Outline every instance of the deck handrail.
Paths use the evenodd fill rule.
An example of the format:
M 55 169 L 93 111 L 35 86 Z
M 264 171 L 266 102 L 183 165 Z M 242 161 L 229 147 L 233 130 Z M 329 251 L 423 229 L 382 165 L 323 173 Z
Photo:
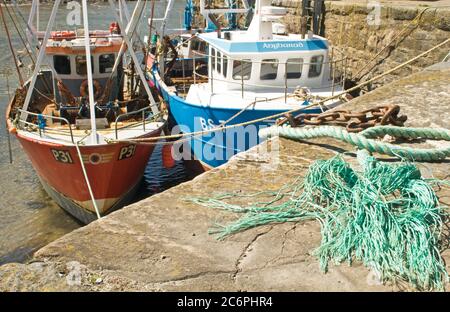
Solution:
M 67 118 L 61 117 L 48 115 L 40 113 L 35 113 L 18 108 L 17 110 L 21 113 L 25 113 L 30 115 L 39 117 L 40 116 L 47 118 L 54 119 L 66 122 L 69 130 L 72 143 L 75 144 L 73 133 L 70 123 Z M 22 122 L 26 124 L 30 124 L 38 126 L 39 130 L 39 134 L 41 138 L 42 137 L 41 128 L 39 125 L 32 123 L 30 123 L 24 120 L 19 119 L 19 122 Z M 44 127 L 44 129 L 46 128 L 48 127 Z
M 214 93 L 214 89 L 213 80 L 221 81 L 233 84 L 237 84 L 241 85 L 241 92 L 243 98 L 245 86 L 243 85 L 255 87 L 267 87 L 277 89 L 283 89 L 285 94 L 285 101 L 287 100 L 288 90 L 289 88 L 287 74 L 287 65 L 302 65 L 321 64 L 321 66 L 329 64 L 332 83 L 328 86 L 332 88 L 332 94 L 334 94 L 336 83 L 336 64 L 341 63 L 341 72 L 339 76 L 340 78 L 337 84 L 344 86 L 345 84 L 347 72 L 347 64 L 348 58 L 341 50 L 333 48 L 332 50 L 330 60 L 326 62 L 293 62 L 291 61 L 281 62 L 277 60 L 273 62 L 267 61 L 258 61 L 239 58 L 234 58 L 227 56 L 216 56 L 218 55 L 211 56 L 205 53 L 198 51 L 193 51 L 193 69 L 194 85 L 197 76 L 202 78 L 206 78 L 211 81 L 211 93 Z M 271 64 L 284 65 L 285 69 L 284 86 L 244 83 L 242 71 L 244 62 L 254 64 Z M 210 57 L 214 59 L 214 64 L 217 60 L 221 61 L 226 58 L 227 62 L 240 61 L 241 63 L 241 77 L 239 82 L 238 79 L 223 79 L 217 78 L 212 75 L 205 76 L 197 73 L 195 66 L 196 55 L 203 57 Z M 335 49 L 344 57 L 334 60 L 334 53 Z M 316 89 L 323 89 L 327 86 L 323 86 L 320 88 L 313 88 Z M 303 71 L 299 72 L 303 74 Z
M 249 60 L 253 63 L 275 64 L 304 64 L 308 65 L 313 64 L 317 64 L 318 62 L 278 62 L 274 62 Z M 337 63 L 343 61 L 349 57 L 344 55 L 340 58 L 336 60 L 332 60 L 327 62 L 320 62 L 322 64 L 330 64 Z M 202 56 L 202 58 L 207 58 L 211 57 L 210 55 L 196 50 L 192 50 L 193 56 L 194 55 Z M 226 56 L 227 59 L 233 61 L 247 61 L 250 59 L 240 58 L 235 58 L 228 56 Z M 222 59 L 226 57 L 222 56 L 214 56 L 214 58 L 218 59 Z M 332 50 L 337 50 L 339 53 L 343 54 L 343 52 L 336 48 Z M 292 58 L 303 58 L 299 56 L 295 57 Z
M 145 115 L 145 111 L 151 109 L 151 105 L 147 106 L 138 110 L 121 114 L 116 117 L 115 122 L 115 133 L 116 141 L 118 138 L 118 131 L 117 124 L 120 119 L 124 117 L 133 115 L 138 113 L 142 113 L 143 130 L 145 131 L 145 121 L 146 123 Z M 153 114 L 152 116 L 154 116 Z

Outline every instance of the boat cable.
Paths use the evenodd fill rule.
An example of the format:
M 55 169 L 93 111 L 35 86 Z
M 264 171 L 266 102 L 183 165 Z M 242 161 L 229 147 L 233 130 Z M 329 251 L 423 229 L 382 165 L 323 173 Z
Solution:
M 221 131 L 257 123 L 268 120 L 284 117 L 288 114 L 296 113 L 296 112 L 323 104 L 328 101 L 342 96 L 348 93 L 356 90 L 368 84 L 394 72 L 406 66 L 420 58 L 441 47 L 450 42 L 450 38 L 449 38 L 438 44 L 426 51 L 406 61 L 401 64 L 355 86 L 315 103 L 297 108 L 287 111 L 256 119 L 244 122 L 238 124 L 218 126 L 207 130 L 197 131 L 185 133 L 177 134 L 146 138 L 140 138 L 124 140 L 107 140 L 108 143 L 122 142 L 141 143 L 156 141 L 163 139 L 174 139 L 186 137 L 190 137 L 202 136 L 211 133 Z
M 23 15 L 16 0 L 11 0 L 11 2 L 13 2 L 15 10 L 13 10 L 13 12 L 16 16 L 17 18 L 16 10 L 23 23 L 26 27 L 30 34 L 30 35 L 34 36 L 34 30 L 32 29 Z M 30 48 L 32 47 L 32 43 L 30 42 L 29 41 L 30 47 Z M 36 47 L 37 49 L 39 48 L 37 47 Z
M 397 157 L 411 161 L 440 161 L 450 156 L 450 147 L 441 148 L 423 149 L 399 146 L 389 143 L 375 140 L 374 138 L 388 135 L 395 138 L 410 139 L 425 139 L 450 141 L 450 130 L 442 128 L 421 128 L 390 126 L 377 126 L 366 129 L 358 133 L 352 133 L 341 127 L 333 126 L 297 127 L 292 127 L 288 125 L 282 126 L 274 126 L 260 130 L 258 135 L 262 138 L 268 138 L 274 136 L 278 136 L 297 141 L 308 139 L 323 137 L 330 137 L 350 144 L 373 153 L 374 152 Z
M 6 21 L 3 11 L 3 7 L 4 6 L 0 5 L 0 15 L 1 15 L 4 26 L 5 31 L 7 36 L 8 43 L 11 53 L 12 54 L 16 69 L 20 84 L 20 85 L 23 89 L 24 83 L 24 81 L 22 75 L 20 71 L 18 62 L 12 43 L 8 27 Z
M 408 35 L 410 35 L 414 29 L 416 29 L 420 24 L 420 20 L 425 12 L 434 7 L 427 7 L 418 13 L 414 19 L 409 23 L 396 35 L 370 60 L 364 64 L 358 72 L 354 75 L 358 81 L 368 74 L 378 65 L 376 64 L 372 67 L 364 74 L 360 76 L 359 76 L 363 71 L 366 68 L 375 60 L 380 56 L 382 52 L 386 50 L 389 47 L 402 35 L 408 30 L 410 29 L 410 26 L 417 22 L 417 23 L 415 27 Z M 396 46 L 398 43 L 397 41 Z
M 29 42 L 28 41 L 28 45 L 27 44 L 20 31 L 7 5 L 5 0 L 2 0 L 3 3 L 6 10 L 19 37 L 27 53 L 33 64 L 33 66 L 35 65 L 35 61 L 33 56 L 30 50 L 29 51 L 28 46 L 29 44 L 31 46 Z M 14 12 L 14 8 L 10 9 Z
M 80 162 L 83 173 L 88 190 L 98 219 L 102 218 L 101 217 L 95 198 L 93 193 L 89 179 L 87 173 L 82 156 L 81 152 L 79 148 L 79 143 L 89 136 L 90 136 L 90 132 L 89 134 L 85 136 L 85 137 L 78 141 L 77 141 L 75 145 Z
M 29 41 L 27 36 L 27 42 L 27 43 L 25 41 L 8 7 L 5 0 L 2 0 L 9 16 L 20 39 L 22 44 L 28 55 L 32 63 L 33 67 L 37 65 L 36 64 L 32 51 L 29 50 L 27 44 L 31 47 L 32 45 Z M 44 77 L 43 82 L 47 90 L 52 90 L 51 89 L 48 82 Z M 33 89 L 50 101 L 55 102 L 44 95 L 36 88 Z M 60 78 L 56 75 L 56 79 L 57 79 L 59 83 L 63 84 L 63 83 Z M 15 12 L 14 7 L 11 9 L 15 16 L 18 21 L 17 15 Z M 52 67 L 53 72 L 56 74 L 56 73 Z
M 124 53 L 125 55 L 125 49 L 126 45 L 125 40 L 123 40 L 119 53 L 116 60 L 117 64 L 118 65 L 114 64 L 113 70 L 111 72 L 106 83 L 105 82 L 105 87 L 101 96 L 100 95 L 100 100 L 103 101 L 105 100 L 107 96 L 106 91 L 110 90 L 112 82 L 113 82 L 112 79 L 116 71 L 119 64 L 119 59 Z M 131 29 L 130 41 L 132 42 L 137 28 L 137 23 L 133 29 Z M 142 15 L 145 9 L 144 5 L 140 10 L 139 15 L 139 20 Z M 137 36 L 139 42 L 144 46 L 146 45 L 142 43 L 142 42 L 139 36 Z M 126 27 L 125 29 L 121 29 L 122 32 L 126 32 Z M 133 49 L 133 46 L 130 46 L 129 49 Z M 122 38 L 124 37 L 123 33 L 122 35 L 121 34 Z M 145 1 L 145 6 L 147 3 L 147 1 Z M 129 21 L 130 24 L 133 21 Z M 133 17 L 134 15 L 135 11 L 134 13 L 133 11 Z M 129 25 L 128 23 L 127 26 Z
M 151 37 L 152 37 L 153 24 L 155 7 L 155 0 L 150 0 L 152 1 L 151 6 L 150 18 L 149 25 L 149 33 L 146 44 L 147 44 L 146 52 L 144 57 L 145 63 L 147 66 L 150 53 L 150 47 L 152 39 Z
M 9 156 L 9 161 L 11 165 L 13 163 L 13 159 L 11 141 L 11 136 L 10 132 L 8 128 L 8 123 L 6 119 L 5 122 L 5 127 L 7 140 L 7 144 Z M 6 81 L 7 93 L 8 99 L 12 98 L 11 97 L 9 79 L 10 69 L 8 68 L 3 72 L 2 73 Z

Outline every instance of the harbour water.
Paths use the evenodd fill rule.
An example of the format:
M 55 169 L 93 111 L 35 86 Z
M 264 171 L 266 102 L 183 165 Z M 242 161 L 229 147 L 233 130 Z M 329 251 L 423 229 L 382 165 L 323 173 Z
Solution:
M 9 156 L 7 134 L 5 127 L 5 118 L 4 114 L 9 96 L 18 85 L 18 80 L 7 41 L 5 31 L 2 24 L 0 34 L 0 107 L 1 111 L 0 134 L 0 250 L 0 265 L 9 262 L 22 262 L 27 260 L 34 251 L 65 234 L 81 226 L 83 226 L 57 206 L 43 189 L 28 159 L 15 138 L 11 137 L 11 143 L 13 158 L 13 163 L 9 164 Z M 167 169 L 162 166 L 162 149 L 160 144 L 155 150 L 149 162 L 144 175 L 144 180 L 136 200 L 152 195 L 188 179 L 190 174 L 186 170 L 181 162 L 177 162 L 173 168 Z M 89 20 L 91 29 L 108 29 L 109 24 L 113 21 L 113 14 L 108 5 L 103 3 L 90 5 Z M 65 4 L 59 9 L 55 29 L 68 29 L 66 18 L 68 11 Z M 5 11 L 14 47 L 19 50 L 23 49 L 20 39 Z M 43 29 L 50 14 L 51 7 L 47 5 L 41 5 L 40 20 Z M 143 22 L 139 27 L 139 34 L 148 34 L 148 26 Z M 30 6 L 19 7 L 23 17 L 27 19 Z M 25 65 L 22 72 L 28 78 L 27 57 L 25 54 L 22 58 Z M 152 9 L 148 6 L 141 21 L 146 21 Z M 155 16 L 162 16 L 164 5 L 156 8 Z M 182 1 L 176 4 L 174 11 L 181 12 Z M 179 23 L 180 19 L 175 16 L 171 20 L 174 25 Z M 23 21 L 17 13 L 18 19 L 23 30 Z M 131 12 L 135 2 L 130 2 L 129 7 Z M 7 70 L 11 74 L 5 76 Z

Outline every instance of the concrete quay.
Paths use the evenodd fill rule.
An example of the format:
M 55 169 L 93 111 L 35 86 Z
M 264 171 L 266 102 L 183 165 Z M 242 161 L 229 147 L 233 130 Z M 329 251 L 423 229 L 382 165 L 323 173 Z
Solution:
M 226 223 L 239 217 L 233 213 L 201 207 L 185 199 L 194 196 L 204 197 L 227 192 L 253 193 L 259 191 L 277 190 L 286 183 L 303 175 L 314 160 L 330 158 L 338 152 L 355 151 L 352 146 L 330 139 L 309 140 L 301 143 L 280 139 L 279 161 L 275 162 L 256 147 L 235 157 L 225 165 L 203 174 L 192 180 L 122 209 L 64 236 L 36 252 L 32 260 L 25 264 L 12 263 L 0 266 L 0 291 L 387 291 L 410 290 L 405 286 L 378 283 L 371 272 L 360 263 L 332 265 L 326 275 L 320 271 L 318 260 L 310 254 L 320 243 L 320 225 L 316 222 L 285 223 L 254 228 L 219 241 L 207 231 L 216 223 Z M 409 116 L 406 126 L 439 127 L 449 128 L 450 122 L 450 63 L 435 66 L 388 84 L 345 104 L 342 108 L 357 111 L 388 103 L 400 105 L 402 114 Z M 448 161 L 437 163 L 423 163 L 418 166 L 425 177 L 448 178 L 450 165 Z M 441 202 L 450 207 L 450 188 L 441 188 L 438 192 Z M 450 265 L 450 250 L 442 251 L 449 271 Z M 449 142 L 424 142 L 417 146 L 434 146 Z M 356 165 L 355 156 L 345 155 L 345 159 Z M 234 203 L 248 199 L 236 198 Z M 264 200 L 259 196 L 255 201 Z

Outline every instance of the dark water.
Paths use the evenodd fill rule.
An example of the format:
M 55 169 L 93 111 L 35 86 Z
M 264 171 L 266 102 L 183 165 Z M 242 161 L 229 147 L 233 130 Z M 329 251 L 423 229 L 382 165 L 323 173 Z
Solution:
M 11 143 L 13 155 L 13 164 L 9 164 L 9 157 L 4 112 L 9 98 L 7 84 L 11 94 L 18 85 L 18 79 L 7 42 L 3 24 L 0 24 L 0 105 L 1 110 L 0 137 L 0 264 L 25 261 L 38 249 L 65 234 L 82 226 L 57 206 L 42 188 L 27 156 L 23 153 L 19 144 L 15 138 L 11 137 Z M 188 179 L 190 175 L 185 169 L 182 163 L 177 162 L 174 168 L 166 169 L 162 166 L 161 145 L 158 145 L 154 152 L 145 171 L 144 180 L 136 200 L 152 195 Z M 90 6 L 89 16 L 90 28 L 106 29 L 113 20 L 113 14 L 108 5 L 94 5 Z M 179 27 L 183 1 L 179 1 L 173 10 L 171 27 Z M 69 29 L 66 25 L 66 8 L 63 4 L 57 18 L 55 29 Z M 13 44 L 16 49 L 24 49 L 10 20 L 7 16 L 9 30 L 12 35 Z M 48 21 L 51 10 L 49 6 L 41 5 L 41 28 Z M 165 4 L 157 1 L 157 10 L 155 17 L 162 16 Z M 29 6 L 21 6 L 20 10 L 26 19 L 28 18 Z M 147 34 L 148 28 L 144 22 L 139 28 L 139 34 Z M 29 73 L 25 65 L 22 71 L 24 77 L 29 78 Z M 149 16 L 150 8 L 146 8 L 142 22 Z M 7 69 L 11 71 L 8 76 L 1 73 Z M 135 3 L 129 3 L 130 11 Z M 27 57 L 23 56 L 23 60 L 26 65 Z

